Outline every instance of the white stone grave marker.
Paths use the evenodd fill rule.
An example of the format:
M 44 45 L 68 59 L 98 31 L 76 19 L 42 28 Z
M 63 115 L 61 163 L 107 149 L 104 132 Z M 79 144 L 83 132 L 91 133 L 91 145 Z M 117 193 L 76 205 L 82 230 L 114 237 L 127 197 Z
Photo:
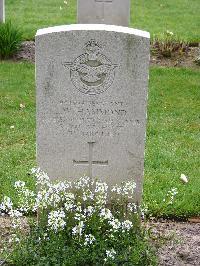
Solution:
M 78 23 L 83 24 L 109 24 L 114 25 L 129 26 L 130 14 L 130 0 L 78 0 L 78 16 L 77 14 L 78 19 Z
M 121 184 L 121 182 L 134 179 L 137 185 L 137 202 L 141 196 L 144 165 L 144 154 L 146 123 L 147 91 L 148 85 L 149 55 L 149 33 L 125 27 L 105 25 L 78 25 L 61 26 L 38 30 L 36 37 L 36 73 L 37 95 L 37 156 L 38 166 L 49 174 L 51 178 L 77 179 L 85 174 L 91 177 L 98 177 L 104 180 L 110 185 Z

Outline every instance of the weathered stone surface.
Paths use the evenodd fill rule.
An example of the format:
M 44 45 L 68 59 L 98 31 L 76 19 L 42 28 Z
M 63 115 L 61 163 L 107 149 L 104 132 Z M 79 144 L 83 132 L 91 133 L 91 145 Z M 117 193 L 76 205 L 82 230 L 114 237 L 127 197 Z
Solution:
M 130 16 L 130 0 L 78 0 L 78 9 L 77 7 L 78 15 L 78 23 L 89 24 L 107 24 L 123 26 L 129 26 Z
M 36 36 L 36 73 L 37 95 L 37 157 L 38 165 L 49 174 L 51 178 L 61 178 L 74 179 L 84 175 L 84 174 L 106 180 L 110 185 L 134 178 L 137 184 L 137 197 L 138 201 L 141 195 L 144 164 L 144 154 L 146 119 L 149 55 L 149 33 L 124 27 L 101 25 L 70 25 L 39 30 Z
M 5 4 L 4 0 L 0 0 L 0 22 L 5 22 Z

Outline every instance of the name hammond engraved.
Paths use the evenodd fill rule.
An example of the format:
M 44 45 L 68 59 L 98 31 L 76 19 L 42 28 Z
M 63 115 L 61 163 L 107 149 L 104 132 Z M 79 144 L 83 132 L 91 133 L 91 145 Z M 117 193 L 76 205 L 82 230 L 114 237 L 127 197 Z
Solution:
M 64 62 L 63 65 L 70 68 L 70 76 L 71 80 L 74 85 L 81 93 L 89 95 L 95 95 L 100 94 L 106 91 L 112 84 L 114 80 L 115 76 L 115 69 L 118 65 L 112 63 L 107 57 L 100 52 L 102 49 L 101 45 L 93 39 L 86 43 L 85 48 L 86 52 L 75 59 L 74 62 Z

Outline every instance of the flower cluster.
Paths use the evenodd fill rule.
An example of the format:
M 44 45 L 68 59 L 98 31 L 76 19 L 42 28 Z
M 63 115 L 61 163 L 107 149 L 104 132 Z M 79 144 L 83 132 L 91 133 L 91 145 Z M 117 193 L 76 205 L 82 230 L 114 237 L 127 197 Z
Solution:
M 48 226 L 50 229 L 55 231 L 56 233 L 59 229 L 60 230 L 64 229 L 66 225 L 65 218 L 65 212 L 63 210 L 60 210 L 56 211 L 51 211 L 48 215 Z
M 4 197 L 2 203 L 0 205 L 0 214 L 3 215 L 6 213 L 7 213 L 11 210 L 12 210 L 13 205 L 12 201 L 9 197 L 5 196 Z
M 14 209 L 13 204 L 10 198 L 5 196 L 0 206 L 1 215 L 8 214 L 13 220 L 13 229 L 20 228 L 20 223 L 22 216 L 32 212 L 33 214 L 38 209 L 39 218 L 38 225 L 45 227 L 45 237 L 39 237 L 39 239 L 49 239 L 50 234 L 67 231 L 74 241 L 78 241 L 81 246 L 85 247 L 94 245 L 99 238 L 99 234 L 106 235 L 106 241 L 111 241 L 120 234 L 128 234 L 133 228 L 133 221 L 129 220 L 130 214 L 136 213 L 137 209 L 132 200 L 134 197 L 135 183 L 129 181 L 121 185 L 117 185 L 110 187 L 104 182 L 98 181 L 85 176 L 74 182 L 59 181 L 52 183 L 47 174 L 39 169 L 32 169 L 32 173 L 36 178 L 37 193 L 28 189 L 24 181 L 17 181 L 14 186 L 17 192 L 18 198 L 18 208 Z M 116 254 L 115 249 L 108 249 L 105 254 L 105 261 L 114 259 Z M 126 213 L 118 211 L 121 206 L 121 201 L 122 197 L 125 203 L 129 202 L 126 208 Z
M 109 250 L 106 250 L 106 258 L 104 260 L 105 262 L 109 260 L 114 260 L 115 259 L 116 251 L 113 249 Z
M 27 188 L 25 182 L 21 181 L 16 181 L 18 182 L 15 182 L 14 186 L 17 192 L 19 200 L 18 203 L 19 208 L 21 212 L 26 213 L 27 213 L 33 210 L 34 209 L 35 199 L 35 193 Z
M 11 217 L 12 225 L 13 229 L 17 230 L 17 229 L 21 228 L 21 218 L 23 215 L 23 214 L 20 210 L 16 209 L 13 208 L 13 204 L 11 199 L 9 197 L 5 196 L 4 197 L 2 203 L 0 205 L 0 216 L 5 216 L 3 215 L 7 214 Z
M 125 197 L 129 199 L 133 199 L 134 197 L 134 192 L 136 187 L 136 183 L 133 181 L 128 181 L 121 184 L 123 185 L 120 185 L 122 186 L 116 185 L 111 188 L 111 192 L 113 192 L 117 194 L 118 195 L 122 195 L 120 196 Z
M 166 204 L 172 205 L 174 201 L 175 197 L 178 193 L 178 192 L 177 188 L 173 188 L 167 192 L 166 198 L 163 199 L 163 202 L 168 203 Z
M 84 245 L 87 246 L 93 244 L 94 240 L 95 242 L 95 237 L 91 234 L 87 235 L 85 235 L 85 240 Z

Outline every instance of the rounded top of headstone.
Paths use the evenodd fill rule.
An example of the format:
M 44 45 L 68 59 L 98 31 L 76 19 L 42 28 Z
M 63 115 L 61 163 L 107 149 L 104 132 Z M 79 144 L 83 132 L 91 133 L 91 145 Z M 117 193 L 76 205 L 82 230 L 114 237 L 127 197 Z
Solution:
M 97 24 L 73 24 L 71 25 L 66 25 L 51 27 L 40 29 L 37 31 L 36 36 L 39 36 L 47 34 L 62 32 L 77 31 L 107 31 L 114 32 L 125 33 L 135 35 L 137 36 L 146 38 L 150 38 L 150 33 L 148 32 L 132 28 L 120 26 L 113 25 Z

